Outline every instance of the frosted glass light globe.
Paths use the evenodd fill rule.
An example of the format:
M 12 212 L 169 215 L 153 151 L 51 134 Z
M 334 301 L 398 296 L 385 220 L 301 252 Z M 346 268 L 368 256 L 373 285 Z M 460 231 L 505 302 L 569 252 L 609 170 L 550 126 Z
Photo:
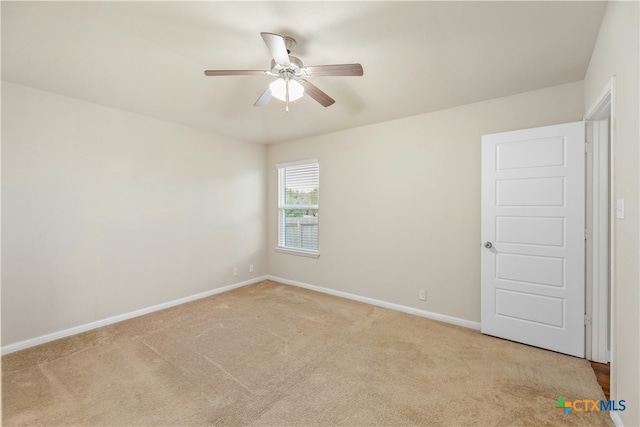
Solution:
M 270 84 L 269 86 L 272 96 L 282 101 L 286 101 L 286 83 L 284 79 L 280 78 Z M 294 80 L 288 80 L 289 90 L 289 101 L 294 101 L 302 97 L 304 93 L 304 88 L 298 81 Z

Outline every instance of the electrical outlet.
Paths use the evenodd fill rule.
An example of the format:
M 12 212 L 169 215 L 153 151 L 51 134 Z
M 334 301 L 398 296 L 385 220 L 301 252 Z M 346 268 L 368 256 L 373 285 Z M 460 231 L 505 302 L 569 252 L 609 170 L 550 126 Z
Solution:
M 239 268 L 235 267 L 233 269 L 233 275 L 236 276 L 238 275 L 238 269 Z
M 249 272 L 251 272 L 249 273 L 254 272 L 254 266 L 255 265 L 251 264 L 249 266 Z
M 426 301 L 426 290 L 423 289 L 419 291 L 419 299 L 423 301 Z

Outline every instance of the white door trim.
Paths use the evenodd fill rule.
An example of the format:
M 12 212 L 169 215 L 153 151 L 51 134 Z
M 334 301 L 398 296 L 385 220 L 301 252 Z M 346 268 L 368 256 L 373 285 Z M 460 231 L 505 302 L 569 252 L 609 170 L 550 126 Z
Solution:
M 609 211 L 610 207 L 608 162 L 609 136 L 609 114 L 607 110 L 605 118 L 587 121 L 587 152 L 586 156 L 587 186 L 586 198 L 587 202 L 586 217 L 586 272 L 586 313 L 587 317 L 586 328 L 586 358 L 599 363 L 607 363 L 608 338 L 609 269 Z
M 615 240 L 614 169 L 616 115 L 615 101 L 616 96 L 616 77 L 613 76 L 584 116 L 584 120 L 592 126 L 593 134 L 593 186 L 591 195 L 593 199 L 593 238 L 591 242 L 592 257 L 586 261 L 592 277 L 608 277 L 610 291 L 603 280 L 593 280 L 586 293 L 590 296 L 590 304 L 586 306 L 587 314 L 591 316 L 592 324 L 586 329 L 591 346 L 587 348 L 588 359 L 603 362 L 611 359 L 611 398 L 615 399 L 616 368 L 614 363 L 616 326 L 614 312 L 616 295 L 615 276 Z M 612 354 L 607 355 L 608 343 Z M 608 181 L 608 189 L 603 181 Z

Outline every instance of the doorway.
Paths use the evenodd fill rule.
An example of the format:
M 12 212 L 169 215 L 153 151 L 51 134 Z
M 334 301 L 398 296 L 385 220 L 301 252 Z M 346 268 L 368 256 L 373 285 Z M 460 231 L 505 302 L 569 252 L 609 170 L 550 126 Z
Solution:
M 592 229 L 586 244 L 586 304 L 585 308 L 587 324 L 586 333 L 586 357 L 589 361 L 607 364 L 611 393 L 610 398 L 615 399 L 616 369 L 613 356 L 615 350 L 614 333 L 616 325 L 613 314 L 615 305 L 615 278 L 613 266 L 615 258 L 614 245 L 616 209 L 614 201 L 614 165 L 613 158 L 615 139 L 615 75 L 608 83 L 584 117 L 587 124 L 586 132 L 588 144 L 586 165 L 587 179 L 587 196 L 586 217 L 587 229 Z

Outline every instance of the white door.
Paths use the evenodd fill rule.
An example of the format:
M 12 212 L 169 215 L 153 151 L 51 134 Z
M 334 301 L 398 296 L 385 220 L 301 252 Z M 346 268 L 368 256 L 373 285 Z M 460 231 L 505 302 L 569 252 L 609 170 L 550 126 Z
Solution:
M 584 281 L 585 195 L 585 122 L 565 124 L 482 136 L 481 279 L 481 331 L 487 334 L 579 357 L 584 357 L 584 341 L 585 285 Z

